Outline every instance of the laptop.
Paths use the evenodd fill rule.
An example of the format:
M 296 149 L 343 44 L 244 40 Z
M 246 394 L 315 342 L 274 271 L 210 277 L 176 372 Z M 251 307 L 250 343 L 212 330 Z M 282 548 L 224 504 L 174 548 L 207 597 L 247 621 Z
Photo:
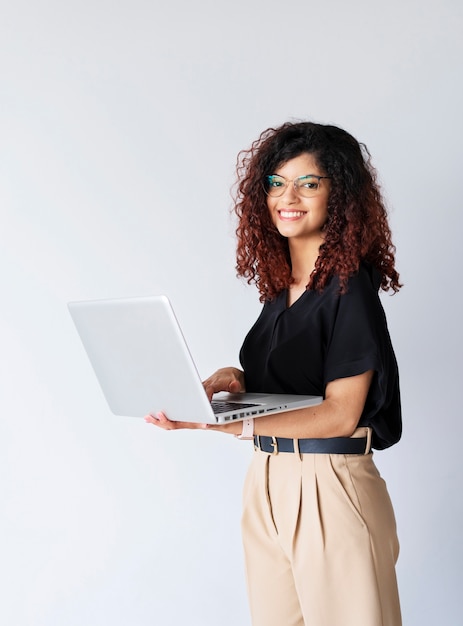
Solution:
M 144 297 L 70 302 L 68 308 L 110 409 L 114 415 L 141 417 L 163 411 L 170 420 L 217 424 L 320 404 L 322 397 L 297 395 L 242 393 L 235 394 L 223 393 L 215 394 L 211 403 L 208 398 L 169 299 L 165 295 Z

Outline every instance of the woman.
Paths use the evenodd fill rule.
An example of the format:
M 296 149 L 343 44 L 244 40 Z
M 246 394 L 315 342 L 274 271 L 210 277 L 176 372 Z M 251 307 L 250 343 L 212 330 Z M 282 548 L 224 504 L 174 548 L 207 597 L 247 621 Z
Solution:
M 257 285 L 264 309 L 248 334 L 239 355 L 243 370 L 231 367 L 218 370 L 203 383 L 210 398 L 217 391 L 281 392 L 324 396 L 319 406 L 218 426 L 201 426 L 255 440 L 255 451 L 245 483 L 242 527 L 252 622 L 256 626 L 400 626 L 401 620 L 395 573 L 398 548 L 394 515 L 386 488 L 372 460 L 371 447 L 383 449 L 397 442 L 401 433 L 401 415 L 397 366 L 378 292 L 400 288 L 387 216 L 366 147 L 337 127 L 304 122 L 287 124 L 263 132 L 255 143 L 238 157 L 238 190 L 235 208 L 238 218 L 237 273 Z M 145 418 L 163 429 L 193 428 L 199 425 L 169 421 L 163 413 Z

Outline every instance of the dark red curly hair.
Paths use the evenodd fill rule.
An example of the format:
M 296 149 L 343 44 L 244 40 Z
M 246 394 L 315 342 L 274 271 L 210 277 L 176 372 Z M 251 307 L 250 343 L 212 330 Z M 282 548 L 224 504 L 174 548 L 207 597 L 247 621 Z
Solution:
M 366 261 L 378 269 L 381 275 L 381 289 L 397 292 L 401 286 L 395 266 L 395 253 L 385 207 L 368 150 L 348 133 L 338 127 L 307 122 L 289 123 L 265 130 L 249 149 L 239 153 L 236 166 L 237 183 L 234 209 L 239 219 L 237 230 L 237 274 L 258 286 L 262 301 L 273 298 L 292 283 L 290 253 L 287 239 L 281 236 L 270 218 L 264 186 L 265 176 L 272 174 L 287 161 L 304 153 L 313 155 L 321 171 L 332 180 L 328 202 L 328 220 L 324 227 L 325 238 L 313 273 L 308 279 L 307 288 L 322 291 L 334 274 L 338 277 L 342 294 L 346 291 L 348 278 L 358 270 L 361 261 Z

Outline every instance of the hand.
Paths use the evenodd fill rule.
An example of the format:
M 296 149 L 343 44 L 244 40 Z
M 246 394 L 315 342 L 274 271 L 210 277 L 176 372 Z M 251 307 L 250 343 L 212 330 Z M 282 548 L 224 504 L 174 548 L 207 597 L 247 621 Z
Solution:
M 145 422 L 156 425 L 156 426 L 165 430 L 188 429 L 205 429 L 207 426 L 207 424 L 192 422 L 187 422 L 175 421 L 169 420 L 165 414 L 160 412 L 155 415 L 150 414 L 144 417 Z
M 160 412 L 155 415 L 150 414 L 144 417 L 145 422 L 152 424 L 164 430 L 189 429 L 214 430 L 236 435 L 241 432 L 241 422 L 233 422 L 225 424 L 214 424 L 198 423 L 174 421 L 168 419 L 164 413 Z
M 223 391 L 233 393 L 240 393 L 245 391 L 244 373 L 237 368 L 231 367 L 227 367 L 218 370 L 202 383 L 210 401 L 214 393 Z

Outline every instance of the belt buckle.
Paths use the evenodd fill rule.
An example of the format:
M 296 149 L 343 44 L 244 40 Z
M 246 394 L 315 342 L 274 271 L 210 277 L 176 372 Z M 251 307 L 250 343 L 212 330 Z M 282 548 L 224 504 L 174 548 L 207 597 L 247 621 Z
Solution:
M 271 455 L 277 455 L 279 452 L 278 447 L 278 443 L 276 437 L 273 436 L 271 437 L 272 441 L 270 445 L 274 446 L 273 447 L 273 452 L 272 450 Z

